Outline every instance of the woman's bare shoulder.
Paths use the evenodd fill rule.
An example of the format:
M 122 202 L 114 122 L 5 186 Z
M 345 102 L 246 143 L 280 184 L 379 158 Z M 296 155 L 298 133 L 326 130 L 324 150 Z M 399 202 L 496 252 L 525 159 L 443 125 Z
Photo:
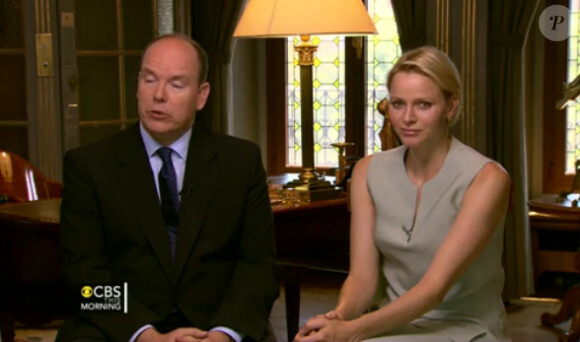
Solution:
M 490 162 L 485 164 L 475 178 L 474 183 L 485 185 L 490 185 L 494 184 L 500 186 L 511 186 L 511 179 L 509 175 L 505 169 L 501 165 L 496 162 Z

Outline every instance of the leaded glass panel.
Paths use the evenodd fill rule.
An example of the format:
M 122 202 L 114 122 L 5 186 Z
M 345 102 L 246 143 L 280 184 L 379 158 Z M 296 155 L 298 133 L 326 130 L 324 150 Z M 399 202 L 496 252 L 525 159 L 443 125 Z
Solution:
M 401 51 L 398 32 L 394 15 L 390 1 L 378 0 L 368 0 L 368 10 L 378 32 L 376 36 L 370 36 L 367 41 L 368 43 L 366 64 L 367 76 L 366 132 L 366 150 L 367 156 L 381 150 L 381 142 L 378 134 L 383 125 L 383 117 L 376 108 L 378 103 L 388 95 L 386 84 L 386 78 L 389 71 L 400 56 Z
M 580 103 L 576 101 L 567 106 L 566 111 L 566 156 L 565 160 L 566 166 L 566 174 L 575 174 L 575 161 L 580 158 Z M 572 82 L 579 73 L 580 55 L 578 54 L 579 34 L 579 14 L 580 0 L 570 0 L 570 36 L 568 42 L 568 67 L 567 82 Z
M 312 41 L 319 45 L 313 70 L 314 144 L 315 167 L 338 167 L 338 152 L 329 144 L 345 141 L 345 71 L 344 37 L 314 36 Z M 390 1 L 378 0 L 368 0 L 368 11 L 378 31 L 378 35 L 369 37 L 366 60 L 367 74 L 367 100 L 365 117 L 366 137 L 366 153 L 371 154 L 380 150 L 380 141 L 378 133 L 383 124 L 383 118 L 376 109 L 377 103 L 387 96 L 386 75 L 401 54 L 398 32 Z M 301 166 L 302 160 L 300 105 L 300 69 L 294 47 L 299 38 L 288 38 L 287 43 L 287 120 L 286 124 L 287 134 L 287 166 Z
M 313 118 L 314 140 L 314 161 L 316 167 L 332 167 L 338 165 L 338 155 L 336 151 L 330 144 L 344 140 L 345 132 L 345 119 L 344 96 L 345 85 L 344 64 L 344 38 L 329 36 L 313 36 L 311 41 L 319 47 L 315 57 L 313 68 Z M 287 153 L 287 165 L 302 165 L 301 132 L 302 127 L 300 115 L 301 111 L 300 102 L 300 68 L 293 46 L 299 42 L 298 38 L 288 39 L 287 78 L 288 99 L 287 120 L 287 134 L 288 138 Z

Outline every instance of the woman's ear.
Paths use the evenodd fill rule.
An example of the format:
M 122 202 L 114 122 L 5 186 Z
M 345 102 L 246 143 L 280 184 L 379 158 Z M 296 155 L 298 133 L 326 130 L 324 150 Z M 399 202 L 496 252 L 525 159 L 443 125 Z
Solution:
M 457 94 L 454 94 L 448 99 L 447 104 L 447 111 L 446 116 L 451 122 L 455 118 L 459 105 L 459 98 Z

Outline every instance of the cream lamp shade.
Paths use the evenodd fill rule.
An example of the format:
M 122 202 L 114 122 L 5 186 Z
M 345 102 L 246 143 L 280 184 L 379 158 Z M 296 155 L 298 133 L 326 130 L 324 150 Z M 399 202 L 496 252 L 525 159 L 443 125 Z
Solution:
M 234 33 L 234 37 L 251 37 L 255 38 L 276 37 L 282 37 L 298 35 L 320 35 L 329 34 L 356 35 L 377 34 L 376 30 L 361 0 L 249 0 Z

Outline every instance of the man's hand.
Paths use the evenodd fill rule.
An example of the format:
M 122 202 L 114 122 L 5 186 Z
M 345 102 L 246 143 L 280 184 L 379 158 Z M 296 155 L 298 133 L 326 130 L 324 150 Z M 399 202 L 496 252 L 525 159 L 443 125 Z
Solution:
M 136 342 L 199 342 L 203 340 L 208 337 L 208 332 L 195 328 L 179 328 L 172 331 L 168 333 L 162 334 L 153 328 L 148 328 L 141 333 L 136 340 Z

